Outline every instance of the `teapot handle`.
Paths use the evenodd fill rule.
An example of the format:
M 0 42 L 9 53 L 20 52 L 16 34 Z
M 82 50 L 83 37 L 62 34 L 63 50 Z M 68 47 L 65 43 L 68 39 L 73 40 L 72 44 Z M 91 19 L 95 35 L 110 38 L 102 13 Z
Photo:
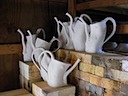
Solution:
M 60 40 L 56 38 L 55 39 L 54 35 L 50 42 L 50 47 L 54 41 L 57 41 L 58 43 L 58 47 L 54 50 L 51 52 L 55 52 L 61 47 L 61 43 Z
M 31 41 L 31 43 L 30 41 L 33 51 L 35 48 L 35 47 L 32 41 L 32 35 L 30 31 L 31 30 L 27 30 L 28 35 L 29 34 Z
M 85 14 L 81 14 L 80 17 L 81 18 L 85 17 L 90 21 L 88 22 L 92 23 L 92 19 L 88 16 L 90 15 Z
M 59 22 L 62 26 L 64 29 L 64 33 L 66 37 L 67 41 L 66 46 L 69 45 L 69 36 L 67 34 L 66 29 L 64 25 L 60 20 Z
M 43 39 L 46 39 L 46 35 L 44 29 L 42 28 L 38 28 L 36 32 L 37 36 L 42 30 L 43 35 Z
M 69 29 L 69 35 L 72 40 L 73 32 L 74 32 L 73 29 L 73 20 L 72 16 L 68 13 L 65 14 L 69 17 L 70 21 L 70 23 L 68 27 Z
M 111 33 L 106 39 L 105 41 L 104 39 L 103 45 L 105 43 L 115 34 L 116 30 L 116 22 L 112 17 L 108 17 L 104 19 L 105 23 L 108 23 L 106 22 L 111 21 L 113 25 L 113 29 Z
M 60 29 L 59 22 L 57 18 L 58 17 L 54 17 L 54 18 L 57 23 L 57 27 L 58 37 L 60 36 Z
M 26 52 L 26 47 L 24 39 L 24 36 L 21 30 L 20 29 L 16 30 L 21 34 L 22 40 L 23 52 L 24 55 Z
M 38 58 L 38 62 L 43 69 L 47 72 L 47 71 L 41 64 L 41 58 L 43 54 L 49 54 L 52 60 L 53 59 L 55 58 L 51 52 L 47 50 L 43 50 L 43 53 L 42 51 Z
M 36 51 L 41 50 L 42 52 L 45 50 L 43 48 L 37 48 L 33 50 L 31 57 L 32 61 L 38 69 L 40 71 L 41 69 L 40 69 L 40 62 L 38 62 L 38 64 L 36 62 L 34 58 L 34 55 Z M 39 58 L 39 57 L 38 58 Z M 39 65 L 38 65 L 39 64 Z
M 67 84 L 67 78 L 66 80 L 67 77 L 73 70 L 78 64 L 81 60 L 78 58 L 77 60 L 70 69 L 67 70 L 63 77 L 64 83 Z

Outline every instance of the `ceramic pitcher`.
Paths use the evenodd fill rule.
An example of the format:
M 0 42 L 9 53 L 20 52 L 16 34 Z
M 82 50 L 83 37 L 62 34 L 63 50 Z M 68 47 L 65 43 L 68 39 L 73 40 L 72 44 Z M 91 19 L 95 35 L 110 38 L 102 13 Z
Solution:
M 54 87 L 59 87 L 63 86 L 67 84 L 67 77 L 71 72 L 78 64 L 80 61 L 80 59 L 79 59 L 75 62 L 71 68 L 68 68 L 72 65 L 71 64 L 60 61 L 55 59 L 54 55 L 49 51 L 44 51 L 40 54 L 48 54 L 50 57 L 50 62 L 48 68 L 48 70 L 46 70 L 47 76 L 47 82 L 49 86 Z M 44 68 L 43 65 L 43 63 L 41 67 Z
M 79 21 L 79 17 L 76 18 L 75 22 L 73 22 L 73 20 L 72 16 L 68 13 L 65 14 L 70 18 L 70 23 L 69 27 L 70 33 L 69 31 L 71 39 L 73 43 L 75 50 L 80 51 L 85 51 L 85 45 L 84 45 L 86 40 L 85 29 L 84 23 L 80 20 Z M 90 17 L 86 14 L 83 14 L 80 16 L 81 18 L 86 17 L 90 22 L 91 24 L 92 22 L 92 21 Z
M 26 40 L 27 40 L 25 44 L 25 40 L 24 42 L 25 38 L 25 37 L 23 33 L 20 29 L 16 30 L 20 33 L 22 40 L 21 38 L 22 42 L 23 50 L 22 52 L 23 56 L 23 60 L 26 61 L 31 61 L 31 56 L 33 49 L 31 45 L 31 37 L 30 36 L 26 36 Z M 33 34 L 32 37 L 32 41 L 34 44 L 37 36 L 37 35 L 38 34 Z
M 80 19 L 85 25 L 86 40 L 85 47 L 85 51 L 91 53 L 104 53 L 102 50 L 102 48 L 103 44 L 107 42 L 114 34 L 116 30 L 116 24 L 115 20 L 111 17 L 108 17 L 103 20 L 99 22 L 94 23 L 89 25 L 82 19 L 84 18 L 80 18 Z M 109 21 L 111 21 L 113 25 L 113 27 L 112 31 L 108 37 L 107 38 L 106 36 L 107 32 L 107 24 L 105 24 Z M 106 39 L 104 38 L 106 37 Z

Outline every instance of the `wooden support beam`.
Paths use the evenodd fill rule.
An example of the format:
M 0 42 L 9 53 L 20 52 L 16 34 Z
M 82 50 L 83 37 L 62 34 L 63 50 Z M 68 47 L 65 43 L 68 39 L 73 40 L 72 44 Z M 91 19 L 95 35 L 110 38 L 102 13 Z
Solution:
M 0 55 L 12 54 L 16 54 L 21 55 L 22 53 L 22 45 L 20 44 L 6 44 L 4 45 L 0 45 Z
M 68 0 L 68 10 L 70 14 L 74 17 L 76 16 L 76 4 L 75 0 Z
M 128 0 L 93 0 L 86 2 L 77 4 L 76 7 L 76 9 L 77 11 L 90 9 L 97 8 L 105 7 L 114 6 L 126 4 L 128 4 Z

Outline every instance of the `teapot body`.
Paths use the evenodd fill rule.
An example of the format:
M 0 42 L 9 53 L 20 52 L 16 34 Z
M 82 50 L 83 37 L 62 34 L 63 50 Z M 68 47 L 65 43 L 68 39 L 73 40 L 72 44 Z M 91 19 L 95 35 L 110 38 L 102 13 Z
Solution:
M 93 53 L 99 53 L 102 49 L 103 44 L 105 39 L 106 33 L 106 24 L 103 22 L 96 22 L 98 23 L 90 24 L 90 35 L 87 41 L 85 47 L 86 45 L 85 50 L 86 52 Z
M 94 23 L 89 25 L 87 24 L 84 25 L 89 26 L 88 31 L 86 28 L 86 34 L 87 38 L 86 36 L 87 39 L 85 45 L 85 51 L 91 53 L 104 53 L 102 50 L 103 44 L 107 42 L 114 34 L 116 30 L 116 24 L 115 20 L 111 17 L 108 17 L 103 20 L 99 22 Z M 107 24 L 105 24 L 109 21 L 111 21 L 113 25 L 113 28 L 111 33 L 107 36 L 106 37 L 107 31 Z
M 66 85 L 68 83 L 65 83 L 63 79 L 65 79 L 63 77 L 66 72 L 66 71 L 69 67 L 70 65 L 71 67 L 71 64 L 67 64 L 63 62 L 53 59 L 52 59 L 49 65 L 48 70 L 48 81 L 47 81 L 49 86 L 54 87 L 58 87 Z

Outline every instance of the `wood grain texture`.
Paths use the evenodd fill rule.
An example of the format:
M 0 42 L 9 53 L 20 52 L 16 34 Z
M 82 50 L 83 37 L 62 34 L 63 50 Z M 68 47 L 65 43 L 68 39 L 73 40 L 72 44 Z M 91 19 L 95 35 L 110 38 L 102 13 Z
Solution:
M 29 92 L 26 89 L 15 89 L 15 90 L 5 91 L 5 92 L 2 92 L 0 93 L 0 96 L 28 96 L 24 94 L 29 94 Z M 31 94 L 30 96 L 32 96 Z M 29 96 L 29 95 L 28 95 Z
M 0 55 L 0 67 L 1 65 L 0 70 L 0 86 L 1 84 L 0 88 L 0 92 L 10 90 L 19 88 L 19 68 L 18 64 L 19 60 L 19 56 L 16 54 L 11 54 L 7 55 L 8 54 L 4 55 Z
M 76 10 L 81 11 L 79 10 L 84 10 L 96 8 L 103 7 L 114 6 L 124 4 L 128 4 L 128 1 L 126 0 L 92 0 L 94 1 L 90 1 L 82 3 L 77 4 Z
M 75 96 L 75 86 L 71 85 L 67 85 L 62 87 L 58 87 L 54 88 L 55 87 L 50 87 L 46 82 L 42 81 L 40 82 L 36 82 L 32 84 L 32 91 L 33 95 L 38 96 Z
M 21 55 L 22 53 L 22 45 L 20 44 L 3 44 L 5 45 L 0 45 L 0 55 L 11 54 L 16 54 Z
M 67 11 L 68 13 L 68 9 L 67 2 L 65 3 L 58 2 L 54 2 L 50 1 L 49 4 L 49 15 L 50 21 L 48 22 L 50 22 L 48 27 L 50 28 L 50 33 L 51 31 L 50 35 L 58 36 L 57 35 L 57 25 L 55 19 L 54 21 L 54 17 L 55 17 L 59 18 L 57 19 L 63 22 L 68 20 L 66 15 L 65 15 Z

